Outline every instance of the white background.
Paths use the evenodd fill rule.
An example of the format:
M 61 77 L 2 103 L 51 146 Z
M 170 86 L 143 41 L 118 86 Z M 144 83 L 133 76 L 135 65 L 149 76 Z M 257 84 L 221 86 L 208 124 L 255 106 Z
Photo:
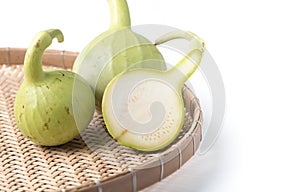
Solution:
M 299 6 L 296 0 L 185 0 L 128 0 L 133 25 L 146 24 L 163 24 L 186 30 L 191 30 L 206 40 L 207 48 L 216 61 L 222 74 L 226 88 L 227 100 L 227 114 L 221 134 L 218 141 L 212 150 L 205 156 L 193 158 L 190 164 L 185 165 L 182 169 L 162 182 L 151 188 L 147 191 L 199 191 L 218 192 L 259 191 L 299 191 L 300 167 L 300 128 L 299 123 L 300 93 L 299 89 L 300 75 L 300 34 L 299 21 L 300 15 Z M 0 47 L 26 47 L 36 32 L 50 28 L 58 28 L 62 30 L 65 36 L 65 42 L 61 44 L 54 43 L 50 48 L 74 51 L 79 51 L 94 37 L 107 29 L 109 22 L 108 8 L 105 0 L 68 1 L 64 0 L 7 0 L 0 3 Z

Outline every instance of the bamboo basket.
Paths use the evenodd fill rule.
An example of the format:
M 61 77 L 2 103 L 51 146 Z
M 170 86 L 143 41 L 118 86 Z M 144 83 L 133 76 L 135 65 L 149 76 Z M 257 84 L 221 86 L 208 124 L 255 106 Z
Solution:
M 77 137 L 67 144 L 57 147 L 43 147 L 35 144 L 22 135 L 17 128 L 14 118 L 13 106 L 16 93 L 23 79 L 23 62 L 26 49 L 18 48 L 0 48 L 0 191 L 83 191 L 88 192 L 105 191 L 117 191 L 128 192 L 141 190 L 155 183 L 160 181 L 177 170 L 193 156 L 199 147 L 202 137 L 201 126 L 202 118 L 202 114 L 199 102 L 197 98 L 189 88 L 183 87 L 183 94 L 186 114 L 185 119 L 185 123 L 179 136 L 169 147 L 159 151 L 148 153 L 135 150 L 122 146 L 112 139 L 106 131 L 104 122 L 101 114 L 95 113 L 94 117 L 90 124 L 83 134 L 88 137 L 93 138 L 94 134 L 101 134 L 101 140 L 97 148 L 92 148 L 87 145 L 81 137 Z M 65 51 L 51 50 L 46 50 L 43 59 L 43 63 L 44 67 L 54 67 L 67 69 L 71 69 L 78 53 Z

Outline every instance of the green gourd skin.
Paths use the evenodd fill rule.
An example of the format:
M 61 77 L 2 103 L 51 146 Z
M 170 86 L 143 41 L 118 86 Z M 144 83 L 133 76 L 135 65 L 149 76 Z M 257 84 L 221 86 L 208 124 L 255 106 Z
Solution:
M 122 72 L 131 68 L 149 68 L 161 70 L 166 70 L 166 65 L 163 57 L 155 46 L 147 39 L 131 30 L 131 24 L 128 6 L 126 0 L 107 0 L 110 10 L 110 28 L 105 32 L 98 36 L 87 45 L 79 55 L 76 60 L 73 67 L 73 71 L 79 74 L 88 81 L 88 82 L 95 91 L 96 102 L 97 106 L 101 106 L 101 103 L 104 90 L 113 77 Z
M 105 90 L 102 103 L 102 113 L 107 129 L 111 136 L 121 144 L 128 147 L 143 151 L 154 151 L 162 149 L 168 146 L 177 138 L 184 123 L 184 104 L 181 91 L 184 84 L 196 70 L 200 65 L 203 53 L 205 49 L 204 41 L 190 32 L 177 31 L 166 34 L 156 41 L 156 45 L 175 39 L 184 39 L 190 42 L 190 47 L 191 51 L 171 69 L 167 71 L 162 71 L 151 69 L 133 69 L 122 73 L 118 75 L 110 82 Z M 121 97 L 118 95 L 124 95 Z
M 24 63 L 24 80 L 19 89 L 16 96 L 14 107 L 15 120 L 21 132 L 28 138 L 39 145 L 48 146 L 55 146 L 67 143 L 78 135 L 83 130 L 87 127 L 93 116 L 95 108 L 95 100 L 93 91 L 86 81 L 78 75 L 70 71 L 63 70 L 43 71 L 42 66 L 42 57 L 46 48 L 51 45 L 53 38 L 57 38 L 59 42 L 63 42 L 63 35 L 61 31 L 57 29 L 51 29 L 49 30 L 40 32 L 35 36 L 26 53 Z

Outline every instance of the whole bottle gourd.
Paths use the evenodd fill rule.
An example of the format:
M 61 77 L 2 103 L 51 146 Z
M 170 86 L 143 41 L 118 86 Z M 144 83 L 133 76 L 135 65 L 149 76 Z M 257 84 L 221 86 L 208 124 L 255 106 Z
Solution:
M 60 43 L 64 40 L 63 35 L 61 31 L 57 29 L 50 29 L 36 34 L 26 53 L 24 61 L 24 80 L 17 93 L 14 106 L 14 113 L 16 122 L 21 132 L 35 143 L 46 146 L 54 146 L 64 144 L 71 140 L 87 127 L 93 116 L 95 109 L 95 100 L 93 90 L 82 77 L 70 71 L 64 70 L 43 71 L 42 66 L 42 57 L 46 48 L 51 45 L 53 38 L 57 38 Z
M 95 91 L 96 102 L 97 106 L 101 106 L 101 103 L 104 90 L 112 78 L 121 72 L 133 68 L 149 68 L 161 70 L 165 70 L 166 66 L 163 57 L 157 48 L 147 39 L 131 30 L 131 22 L 128 7 L 126 0 L 107 0 L 110 10 L 110 28 L 105 32 L 98 36 L 87 45 L 79 55 L 76 60 L 73 67 L 73 71 L 79 74 L 88 81 L 88 82 Z

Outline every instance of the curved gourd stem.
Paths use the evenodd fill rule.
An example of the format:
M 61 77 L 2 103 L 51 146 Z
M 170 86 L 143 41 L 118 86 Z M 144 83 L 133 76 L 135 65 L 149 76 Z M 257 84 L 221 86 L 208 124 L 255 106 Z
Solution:
M 199 66 L 201 62 L 203 53 L 205 50 L 205 44 L 203 40 L 193 33 L 192 32 L 182 31 L 173 31 L 162 36 L 158 39 L 156 40 L 155 44 L 157 45 L 176 39 L 184 39 L 190 42 L 190 50 L 188 54 L 176 64 L 176 66 L 166 72 L 171 75 L 172 80 L 176 79 L 176 83 L 182 84 L 190 78 L 190 77 L 196 70 Z
M 24 64 L 24 77 L 27 82 L 33 82 L 38 80 L 42 78 L 44 73 L 42 67 L 42 58 L 44 51 L 51 45 L 53 38 L 57 38 L 59 42 L 63 42 L 64 38 L 62 33 L 60 30 L 56 29 L 49 29 L 51 30 L 42 31 L 37 34 L 36 35 L 32 41 L 25 55 Z
M 113 29 L 119 29 L 125 27 L 130 27 L 131 25 L 130 15 L 128 7 L 127 2 L 126 0 L 107 0 L 110 10 L 110 28 Z

